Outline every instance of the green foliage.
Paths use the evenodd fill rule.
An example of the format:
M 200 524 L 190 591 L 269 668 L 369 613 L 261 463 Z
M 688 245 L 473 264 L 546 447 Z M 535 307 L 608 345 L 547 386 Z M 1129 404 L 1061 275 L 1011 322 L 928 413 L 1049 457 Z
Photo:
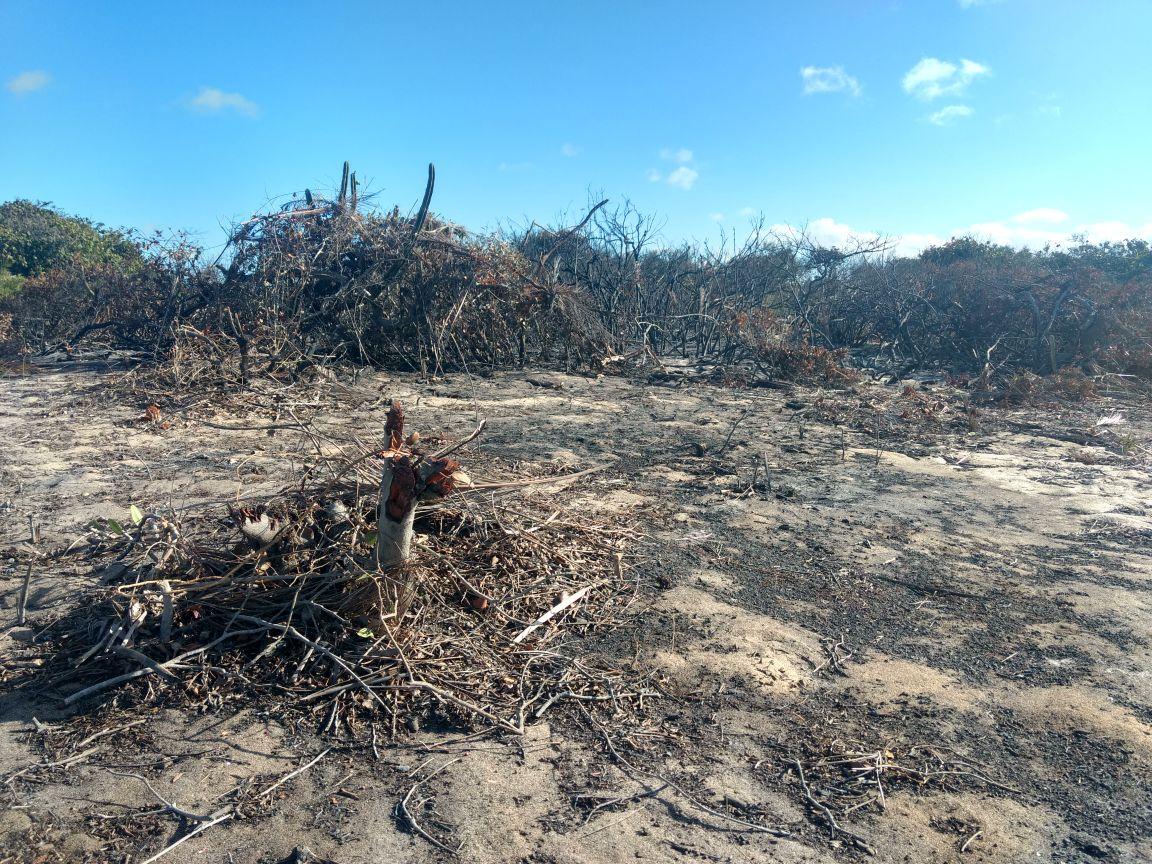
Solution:
M 66 215 L 47 204 L 20 199 L 0 204 L 0 298 L 20 286 L 10 278 L 32 276 L 76 262 L 83 264 L 110 264 L 131 265 L 140 261 L 140 249 L 129 237 L 83 218 Z
M 24 278 L 0 269 L 0 302 L 6 298 L 14 296 L 19 292 L 24 282 Z

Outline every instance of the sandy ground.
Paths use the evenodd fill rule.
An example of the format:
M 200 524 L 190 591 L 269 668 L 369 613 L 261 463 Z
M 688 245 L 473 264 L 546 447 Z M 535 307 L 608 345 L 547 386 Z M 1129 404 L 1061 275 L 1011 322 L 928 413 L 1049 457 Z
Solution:
M 649 704 L 650 722 L 625 737 L 636 771 L 621 770 L 589 730 L 540 722 L 520 741 L 423 732 L 371 751 L 341 745 L 245 819 L 213 827 L 163 857 L 168 862 L 280 862 L 301 845 L 340 864 L 447 859 L 395 816 L 395 805 L 420 777 L 446 764 L 412 799 L 425 826 L 475 862 L 826 862 L 867 858 L 845 834 L 833 835 L 805 796 L 792 760 L 807 766 L 815 798 L 840 806 L 846 779 L 814 768 L 831 753 L 873 753 L 904 766 L 932 751 L 970 768 L 941 782 L 883 773 L 884 798 L 838 818 L 884 862 L 1152 861 L 1152 481 L 1143 458 L 1151 427 L 1139 406 L 1097 402 L 1053 427 L 1090 426 L 1093 416 L 1124 413 L 1124 452 L 981 423 L 898 438 L 828 419 L 829 394 L 643 384 L 623 378 L 509 374 L 428 382 L 379 375 L 342 389 L 336 401 L 298 390 L 282 408 L 309 415 L 335 440 L 379 435 L 385 397 L 398 396 L 408 405 L 410 427 L 462 437 L 483 416 L 490 428 L 468 459 L 499 452 L 535 472 L 618 461 L 565 492 L 582 506 L 626 512 L 650 539 L 631 553 L 647 578 L 630 624 L 581 648 L 623 668 L 664 673 L 669 696 Z M 164 406 L 171 429 L 136 422 L 146 403 L 108 394 L 101 373 L 58 372 L 0 379 L 0 558 L 0 656 L 9 685 L 0 696 L 0 778 L 43 760 L 43 737 L 69 734 L 59 699 L 21 686 L 40 631 L 72 605 L 92 578 L 80 565 L 33 560 L 24 547 L 29 513 L 42 528 L 44 549 L 66 547 L 94 517 L 124 518 L 129 504 L 181 507 L 273 490 L 309 460 L 308 444 L 292 432 L 223 432 L 189 418 L 266 424 L 268 401 L 253 397 L 248 411 Z M 141 861 L 179 835 L 173 815 L 137 816 L 156 804 L 141 777 L 185 809 L 202 813 L 236 785 L 274 779 L 333 745 L 265 706 L 226 703 L 196 710 L 143 706 L 117 723 L 145 722 L 94 742 L 79 760 L 1 789 L 0 861 Z M 11 627 L 26 561 L 33 561 L 28 626 Z M 833 397 L 845 419 L 879 384 Z M 587 818 L 584 794 L 623 799 Z M 733 818 L 774 826 L 776 834 L 745 831 Z M 1043 425 L 1047 414 L 1034 410 L 1013 416 Z M 562 389 L 534 387 L 526 377 L 545 377 Z

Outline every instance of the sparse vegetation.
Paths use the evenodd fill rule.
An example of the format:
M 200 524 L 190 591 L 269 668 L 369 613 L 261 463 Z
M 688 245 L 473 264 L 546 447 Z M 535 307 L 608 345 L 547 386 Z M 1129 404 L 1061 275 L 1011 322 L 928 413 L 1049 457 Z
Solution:
M 613 358 L 671 356 L 752 369 L 772 377 L 839 383 L 852 378 L 843 365 L 886 366 L 904 375 L 917 370 L 949 370 L 957 382 L 984 388 L 1024 373 L 1152 376 L 1152 251 L 1144 240 L 1030 251 L 959 238 L 913 257 L 893 256 L 881 240 L 827 249 L 805 235 L 753 230 L 741 246 L 723 252 L 704 246 L 661 247 L 655 220 L 630 206 L 597 204 L 577 226 L 478 236 L 431 213 L 433 174 L 418 212 L 410 217 L 367 205 L 347 167 L 342 186 L 330 200 L 306 192 L 285 206 L 238 225 L 223 256 L 213 263 L 187 240 L 143 240 L 22 200 L 0 207 L 0 311 L 12 316 L 7 345 L 39 352 L 101 344 L 135 352 L 144 360 L 182 362 L 184 387 L 204 376 L 187 374 L 196 356 L 213 360 L 211 373 L 218 381 L 244 383 L 257 370 L 292 378 L 313 365 L 343 363 L 425 371 L 518 365 L 597 367 Z

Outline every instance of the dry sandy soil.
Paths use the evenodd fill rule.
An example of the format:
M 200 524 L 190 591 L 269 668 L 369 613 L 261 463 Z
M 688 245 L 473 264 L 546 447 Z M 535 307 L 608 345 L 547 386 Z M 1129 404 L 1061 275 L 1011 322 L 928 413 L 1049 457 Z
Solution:
M 645 579 L 627 625 L 576 647 L 620 668 L 661 673 L 667 695 L 649 703 L 643 728 L 618 732 L 633 769 L 614 761 L 595 731 L 562 719 L 534 724 L 522 739 L 426 729 L 377 748 L 325 738 L 266 703 L 158 704 L 100 717 L 103 724 L 142 723 L 70 749 L 76 760 L 12 777 L 49 759 L 53 737 L 79 742 L 57 692 L 33 692 L 38 636 L 73 605 L 93 578 L 80 561 L 37 559 L 24 544 L 29 513 L 42 527 L 42 551 L 65 548 L 96 517 L 124 518 L 129 504 L 179 507 L 272 491 L 309 459 L 308 444 L 292 432 L 220 431 L 195 420 L 267 424 L 267 401 L 163 405 L 170 429 L 136 421 L 146 403 L 107 389 L 115 374 L 75 371 L 0 378 L 0 779 L 0 861 L 141 861 L 179 836 L 176 816 L 160 812 L 144 781 L 188 811 L 205 812 L 237 784 L 278 777 L 333 746 L 325 760 L 282 786 L 261 812 L 208 829 L 165 855 L 162 862 L 281 862 L 299 846 L 340 864 L 449 859 L 395 816 L 396 805 L 415 780 L 446 764 L 411 801 L 427 829 L 472 862 L 827 862 L 869 859 L 884 862 L 1152 862 L 1152 478 L 1147 471 L 1148 411 L 1139 402 L 1098 399 L 1074 409 L 984 410 L 970 422 L 948 397 L 919 418 L 878 420 L 869 404 L 891 404 L 899 388 L 865 383 L 848 392 L 754 390 L 549 374 L 560 389 L 535 387 L 524 373 L 430 381 L 378 374 L 345 386 L 295 391 L 288 399 L 335 439 L 380 436 L 385 397 L 404 399 L 412 427 L 460 438 L 485 416 L 489 430 L 466 457 L 498 452 L 536 473 L 617 461 L 562 492 L 568 508 L 624 512 L 649 539 L 628 552 Z M 19 588 L 28 562 L 33 565 L 27 626 L 13 626 Z M 1120 412 L 1124 422 L 1090 438 L 1096 418 Z M 900 772 L 948 765 L 943 777 Z M 831 832 L 823 806 L 851 833 Z M 622 799 L 590 814 L 589 802 Z

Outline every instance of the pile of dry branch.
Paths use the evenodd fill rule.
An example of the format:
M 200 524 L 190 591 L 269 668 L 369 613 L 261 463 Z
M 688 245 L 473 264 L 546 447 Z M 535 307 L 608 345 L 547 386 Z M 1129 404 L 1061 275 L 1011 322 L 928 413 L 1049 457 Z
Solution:
M 429 213 L 436 175 L 431 164 L 423 199 L 415 215 L 403 216 L 397 208 L 381 213 L 363 205 L 354 171 L 346 163 L 340 188 L 331 200 L 306 192 L 275 211 L 256 215 L 236 228 L 225 251 L 229 262 L 198 296 L 175 302 L 160 324 L 174 383 L 184 390 L 212 378 L 244 384 L 258 374 L 293 378 L 308 368 L 346 362 L 434 372 L 446 367 L 524 362 L 529 354 L 588 361 L 608 353 L 577 286 L 563 282 L 548 262 L 556 249 L 569 241 L 577 229 L 549 233 L 550 243 L 532 257 L 498 238 L 474 235 Z
M 218 258 L 208 262 L 203 249 L 181 238 L 140 242 L 130 266 L 60 267 L 38 276 L 12 301 L 0 305 L 0 350 L 37 352 L 45 363 L 93 356 L 92 349 L 115 349 L 118 359 L 147 362 L 177 390 L 243 385 L 260 376 L 294 381 L 307 369 L 347 364 L 424 371 L 529 362 L 593 365 L 609 354 L 605 332 L 583 287 L 557 270 L 556 255 L 577 236 L 602 202 L 577 226 L 559 230 L 533 229 L 533 244 L 470 232 L 431 213 L 436 174 L 430 164 L 422 201 L 413 214 L 373 207 L 346 162 L 339 188 L 328 198 L 308 190 L 235 226 Z
M 547 496 L 519 496 L 512 504 L 502 497 L 525 481 L 472 482 L 449 455 L 458 445 L 430 454 L 422 452 L 416 436 L 404 438 L 402 413 L 397 405 L 389 414 L 387 447 L 325 464 L 326 481 L 304 480 L 269 501 L 203 517 L 133 511 L 130 525 L 106 522 L 90 535 L 88 552 L 103 568 L 99 594 L 51 630 L 52 653 L 36 685 L 63 691 L 68 705 L 109 696 L 142 700 L 177 691 L 212 705 L 226 699 L 267 697 L 315 713 L 323 731 L 358 734 L 380 722 L 393 733 L 425 724 L 477 725 L 520 733 L 526 722 L 569 700 L 605 704 L 617 713 L 650 694 L 609 670 L 593 669 L 562 649 L 565 634 L 580 634 L 614 621 L 635 594 L 624 563 L 624 545 L 636 536 L 630 529 L 575 513 Z

